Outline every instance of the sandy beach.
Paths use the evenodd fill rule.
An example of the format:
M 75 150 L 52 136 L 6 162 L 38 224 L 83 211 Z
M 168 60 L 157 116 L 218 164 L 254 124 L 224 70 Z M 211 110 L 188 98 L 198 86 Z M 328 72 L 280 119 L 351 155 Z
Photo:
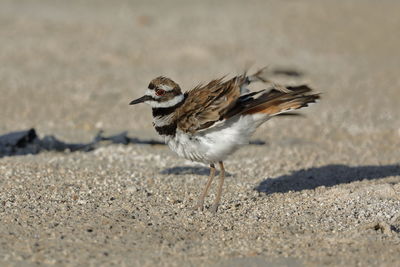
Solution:
M 400 2 L 388 0 L 378 2 L 365 0 L 333 1 L 192 1 L 119 1 L 92 0 L 54 1 L 2 0 L 0 4 L 0 135 L 34 128 L 39 136 L 53 135 L 66 143 L 89 143 L 101 129 L 106 136 L 125 132 L 132 138 L 161 141 L 153 128 L 150 106 L 128 106 L 129 101 L 142 95 L 151 79 L 160 75 L 171 77 L 185 90 L 226 74 L 232 76 L 268 65 L 272 69 L 271 80 L 288 85 L 308 84 L 323 96 L 320 102 L 300 111 L 305 116 L 275 118 L 262 125 L 253 137 L 251 144 L 240 149 L 225 162 L 227 177 L 220 209 L 215 216 L 206 210 L 201 212 L 192 209 L 209 173 L 207 166 L 180 159 L 167 146 L 131 143 L 127 145 L 104 141 L 89 151 L 45 151 L 0 157 L 0 266 L 55 265 L 98 266 L 400 266 L 400 36 Z M 215 196 L 215 184 L 205 204 L 209 208 Z M 295 71 L 300 75 L 288 75 L 287 71 Z M 265 88 L 262 83 L 252 89 Z

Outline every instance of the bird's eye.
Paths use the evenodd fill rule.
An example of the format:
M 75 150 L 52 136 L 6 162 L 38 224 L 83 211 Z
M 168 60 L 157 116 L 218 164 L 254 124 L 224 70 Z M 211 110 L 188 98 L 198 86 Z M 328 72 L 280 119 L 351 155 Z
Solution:
M 157 96 L 163 96 L 165 94 L 165 90 L 159 89 L 157 89 L 155 93 L 156 93 Z
M 155 87 L 153 83 L 150 83 L 148 86 L 148 88 L 151 90 L 155 88 L 153 87 Z

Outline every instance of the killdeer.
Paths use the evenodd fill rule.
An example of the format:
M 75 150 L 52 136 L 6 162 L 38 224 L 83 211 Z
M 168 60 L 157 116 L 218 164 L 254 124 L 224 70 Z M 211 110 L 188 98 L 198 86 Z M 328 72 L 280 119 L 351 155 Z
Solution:
M 242 145 L 248 144 L 250 137 L 260 125 L 272 117 L 290 111 L 305 107 L 319 98 L 319 94 L 312 94 L 310 88 L 306 85 L 287 87 L 274 85 L 268 90 L 263 90 L 251 93 L 248 88 L 249 84 L 256 81 L 269 82 L 264 76 L 266 72 L 264 68 L 252 75 L 243 74 L 230 79 L 221 78 L 213 80 L 205 85 L 200 85 L 184 93 L 176 82 L 166 77 L 161 76 L 154 79 L 150 82 L 144 96 L 130 102 L 130 105 L 146 103 L 152 107 L 153 125 L 158 134 L 164 137 L 169 147 L 180 156 L 189 160 L 204 163 L 210 165 L 210 175 L 195 207 L 196 209 L 203 210 L 204 201 L 215 175 L 215 164 L 218 163 L 220 168 L 219 182 L 216 197 L 211 209 L 213 213 L 217 211 L 222 192 L 225 174 L 223 161 Z

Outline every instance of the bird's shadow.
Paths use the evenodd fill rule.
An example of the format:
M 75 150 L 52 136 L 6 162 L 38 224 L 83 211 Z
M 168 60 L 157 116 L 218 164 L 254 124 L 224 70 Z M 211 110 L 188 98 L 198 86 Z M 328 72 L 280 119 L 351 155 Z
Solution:
M 320 186 L 331 187 L 340 184 L 350 183 L 355 181 L 381 179 L 392 176 L 400 176 L 400 165 L 380 165 L 358 166 L 334 165 L 327 165 L 325 166 L 307 169 L 303 169 L 271 179 L 271 178 L 266 179 L 259 184 L 254 190 L 268 194 L 277 193 L 283 193 L 291 191 L 300 191 L 310 189 L 314 189 Z
M 210 172 L 210 168 L 209 167 L 195 166 L 177 166 L 175 167 L 167 168 L 161 171 L 160 174 L 167 175 L 172 175 L 170 174 L 177 175 L 189 175 L 189 174 L 205 176 L 209 176 Z M 233 175 L 232 174 L 226 171 L 225 174 L 226 177 L 230 177 Z M 219 170 L 216 170 L 216 175 L 219 175 Z

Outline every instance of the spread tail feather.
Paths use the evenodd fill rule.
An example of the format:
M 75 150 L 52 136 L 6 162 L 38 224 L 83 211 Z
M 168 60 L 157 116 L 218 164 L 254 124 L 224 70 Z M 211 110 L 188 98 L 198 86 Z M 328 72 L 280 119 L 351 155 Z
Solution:
M 290 92 L 286 87 L 280 84 L 275 83 L 267 78 L 267 77 L 271 75 L 271 72 L 268 67 L 269 66 L 265 66 L 257 71 L 257 72 L 249 76 L 247 76 L 247 80 L 249 84 L 253 82 L 259 82 L 268 83 L 270 84 L 276 89 L 283 92 L 288 93 Z
M 267 83 L 271 82 L 267 79 L 268 71 L 267 73 L 268 68 L 267 66 L 260 69 L 255 73 L 247 77 L 249 82 L 261 81 L 262 82 Z
M 271 116 L 278 115 L 282 113 L 302 108 L 308 106 L 308 104 L 316 102 L 316 100 L 320 98 L 319 94 L 307 94 L 312 91 L 309 87 L 305 85 L 293 87 L 287 87 L 285 91 L 273 89 L 263 94 L 259 97 L 253 100 L 253 103 L 248 103 L 248 108 L 241 113 L 244 114 L 250 114 L 261 113 L 266 114 Z

